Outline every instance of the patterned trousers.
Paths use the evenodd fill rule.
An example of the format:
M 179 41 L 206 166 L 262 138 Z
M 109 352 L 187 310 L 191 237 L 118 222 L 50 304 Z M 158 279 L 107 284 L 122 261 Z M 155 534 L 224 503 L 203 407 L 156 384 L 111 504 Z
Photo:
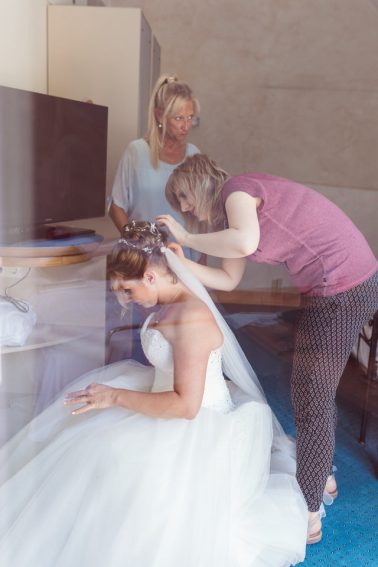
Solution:
M 330 297 L 314 297 L 309 300 L 300 319 L 296 335 L 291 386 L 292 401 L 295 415 L 297 434 L 297 479 L 307 502 L 309 511 L 319 510 L 326 481 L 332 469 L 335 441 L 336 417 L 337 413 L 335 400 L 336 390 L 350 354 L 361 329 L 374 314 L 378 307 L 378 272 L 365 282 L 352 289 Z

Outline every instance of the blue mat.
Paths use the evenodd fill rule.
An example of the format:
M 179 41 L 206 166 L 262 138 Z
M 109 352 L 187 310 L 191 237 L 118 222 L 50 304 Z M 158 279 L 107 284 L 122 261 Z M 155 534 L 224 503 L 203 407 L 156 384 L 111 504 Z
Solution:
M 378 482 L 374 473 L 374 467 L 366 449 L 357 442 L 361 416 L 344 402 L 338 404 L 339 414 L 336 442 L 335 464 L 337 468 L 337 477 L 339 496 L 332 506 L 326 506 L 327 517 L 323 520 L 323 540 L 318 544 L 307 547 L 307 553 L 304 565 L 310 567 L 320 566 L 333 567 L 353 567 L 378 566 Z M 260 378 L 270 404 L 287 432 L 294 435 L 295 429 L 290 400 L 288 375 L 264 374 Z M 370 435 L 370 441 L 375 450 L 378 443 L 378 435 Z

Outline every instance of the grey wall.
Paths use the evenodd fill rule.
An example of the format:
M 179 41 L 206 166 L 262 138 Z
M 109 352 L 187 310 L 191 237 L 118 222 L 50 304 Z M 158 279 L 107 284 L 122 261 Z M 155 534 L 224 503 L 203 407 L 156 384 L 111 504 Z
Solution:
M 102 0 L 109 6 L 138 6 L 142 8 L 162 47 L 162 70 L 177 73 L 192 85 L 200 99 L 202 109 L 200 126 L 192 135 L 192 140 L 233 174 L 255 169 L 289 177 L 314 186 L 344 209 L 364 233 L 377 254 L 378 240 L 376 216 L 378 209 L 378 162 L 376 155 L 378 144 L 378 0 L 180 0 Z

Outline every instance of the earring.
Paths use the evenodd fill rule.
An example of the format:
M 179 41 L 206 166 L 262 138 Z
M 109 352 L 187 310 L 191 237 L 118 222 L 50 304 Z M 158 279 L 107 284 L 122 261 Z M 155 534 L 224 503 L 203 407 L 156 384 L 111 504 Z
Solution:
M 162 124 L 160 123 L 158 123 L 158 128 L 162 129 L 160 128 L 162 128 Z

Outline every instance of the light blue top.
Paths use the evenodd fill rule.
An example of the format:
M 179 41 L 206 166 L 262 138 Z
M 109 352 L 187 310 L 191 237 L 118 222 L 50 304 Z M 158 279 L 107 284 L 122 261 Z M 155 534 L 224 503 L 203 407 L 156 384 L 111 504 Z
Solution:
M 131 142 L 127 147 L 119 163 L 112 188 L 111 202 L 124 209 L 132 220 L 147 220 L 154 221 L 157 215 L 168 213 L 175 217 L 178 221 L 182 222 L 180 215 L 172 209 L 165 197 L 165 187 L 170 175 L 179 164 L 170 164 L 159 160 L 158 168 L 154 169 L 151 163 L 149 146 L 144 139 L 138 139 Z M 187 143 L 185 157 L 199 153 L 199 149 L 195 145 Z

